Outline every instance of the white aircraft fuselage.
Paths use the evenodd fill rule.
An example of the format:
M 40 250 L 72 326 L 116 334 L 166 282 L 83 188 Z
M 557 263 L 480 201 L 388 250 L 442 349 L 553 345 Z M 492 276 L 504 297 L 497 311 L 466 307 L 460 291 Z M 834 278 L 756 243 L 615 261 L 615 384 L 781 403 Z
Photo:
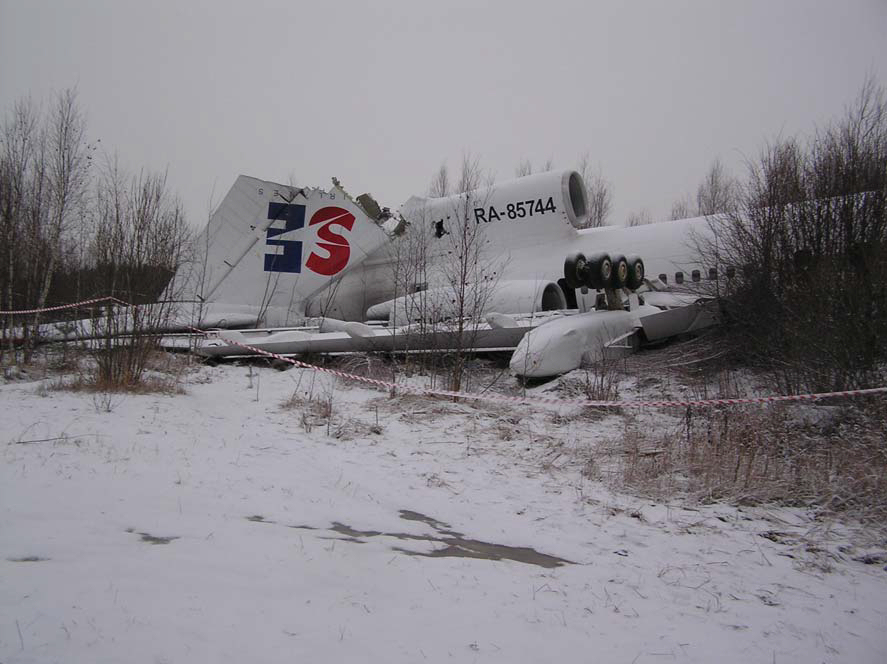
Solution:
M 697 249 L 698 240 L 711 237 L 710 218 L 686 219 L 630 228 L 612 227 L 581 229 L 587 218 L 586 191 L 581 179 L 574 171 L 554 171 L 525 177 L 457 195 L 438 199 L 410 198 L 394 217 L 383 213 L 361 196 L 356 201 L 337 185 L 331 190 L 297 189 L 241 175 L 212 217 L 202 238 L 203 257 L 187 273 L 177 274 L 166 295 L 195 303 L 194 320 L 254 320 L 253 327 L 291 327 L 313 317 L 357 321 L 385 318 L 393 326 L 429 317 L 428 312 L 412 312 L 417 301 L 436 303 L 438 319 L 467 314 L 478 320 L 493 312 L 507 315 L 576 308 L 576 293 L 564 279 L 564 260 L 572 252 L 638 255 L 644 260 L 647 275 L 673 285 L 709 279 L 718 266 L 702 266 Z M 539 348 L 562 344 L 599 345 L 608 335 L 600 311 L 597 319 L 574 317 L 576 323 L 559 323 L 567 335 L 564 342 L 549 337 Z M 630 314 L 606 312 L 621 335 L 653 311 L 636 307 Z M 474 306 L 456 308 L 454 290 L 469 294 Z M 575 364 L 537 361 L 542 371 Z
M 363 320 L 369 307 L 408 291 L 446 287 L 453 276 L 441 267 L 453 259 L 454 244 L 450 236 L 458 216 L 479 227 L 478 243 L 483 246 L 477 257 L 491 275 L 492 289 L 499 290 L 516 282 L 535 283 L 538 291 L 545 284 L 558 283 L 567 303 L 574 301 L 564 281 L 564 261 L 568 254 L 579 251 L 589 255 L 600 252 L 641 255 L 649 276 L 662 276 L 667 283 L 692 282 L 695 269 L 699 279 L 707 279 L 711 268 L 701 265 L 697 245 L 700 239 L 710 237 L 712 219 L 704 217 L 672 221 L 635 227 L 608 226 L 590 229 L 577 228 L 585 219 L 584 191 L 559 198 L 549 192 L 569 189 L 558 182 L 576 175 L 569 171 L 540 174 L 502 184 L 476 194 L 467 206 L 463 198 L 456 196 L 444 199 L 411 199 L 401 210 L 410 223 L 407 234 L 423 234 L 428 265 L 425 272 L 426 280 L 416 279 L 414 283 L 396 283 L 397 259 L 387 241 L 337 282 L 334 298 L 325 298 L 329 290 L 307 303 L 306 314 L 313 316 L 327 315 L 345 319 Z M 536 214 L 510 217 L 508 212 L 522 200 L 528 208 L 531 201 L 536 208 Z M 530 308 L 506 309 L 499 313 L 526 313 Z M 435 230 L 442 221 L 447 234 L 439 235 Z M 529 300 L 541 305 L 541 296 L 534 298 L 528 293 Z M 548 211 L 541 213 L 550 198 L 554 200 Z

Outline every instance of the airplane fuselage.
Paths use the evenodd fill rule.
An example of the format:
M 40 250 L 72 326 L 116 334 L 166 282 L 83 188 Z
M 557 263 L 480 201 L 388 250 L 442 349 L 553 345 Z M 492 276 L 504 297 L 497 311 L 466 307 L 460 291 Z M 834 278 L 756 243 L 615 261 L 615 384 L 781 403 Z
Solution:
M 633 227 L 607 227 L 579 230 L 569 227 L 544 224 L 544 229 L 529 228 L 533 220 L 510 221 L 504 220 L 488 223 L 484 229 L 486 246 L 479 259 L 493 265 L 498 281 L 531 280 L 557 283 L 564 290 L 567 301 L 571 302 L 569 290 L 564 281 L 564 259 L 568 254 L 578 251 L 591 255 L 597 252 L 636 254 L 644 259 L 648 277 L 657 277 L 672 285 L 709 279 L 718 266 L 702 264 L 696 243 L 711 237 L 710 219 L 701 217 Z M 408 284 L 396 283 L 397 264 L 388 247 L 382 247 L 368 257 L 365 262 L 343 277 L 336 288 L 334 299 L 325 302 L 322 295 L 309 303 L 308 315 L 327 315 L 350 320 L 362 320 L 370 306 L 409 291 L 443 285 L 447 278 L 437 270 L 430 269 L 426 272 L 427 280 Z M 427 240 L 429 263 L 447 260 L 447 246 L 444 240 L 432 236 Z M 410 232 L 426 230 L 413 227 Z

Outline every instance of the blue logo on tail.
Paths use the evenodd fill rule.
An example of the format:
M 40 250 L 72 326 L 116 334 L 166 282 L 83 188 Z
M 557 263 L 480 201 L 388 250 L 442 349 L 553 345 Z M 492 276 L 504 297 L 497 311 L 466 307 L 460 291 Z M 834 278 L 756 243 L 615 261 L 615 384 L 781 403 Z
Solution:
M 285 233 L 303 228 L 305 224 L 305 206 L 287 203 L 269 202 L 268 219 L 285 220 L 285 228 L 268 228 L 266 232 L 266 246 L 283 246 L 282 254 L 265 254 L 264 259 L 264 272 L 275 272 L 300 273 L 302 261 L 302 242 L 297 240 L 273 239 Z

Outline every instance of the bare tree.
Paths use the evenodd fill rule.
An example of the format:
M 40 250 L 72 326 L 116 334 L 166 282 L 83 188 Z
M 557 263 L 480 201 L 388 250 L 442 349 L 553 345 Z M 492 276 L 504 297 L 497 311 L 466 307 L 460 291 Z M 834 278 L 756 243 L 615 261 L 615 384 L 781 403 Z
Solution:
M 451 195 L 442 200 L 428 199 L 405 212 L 408 225 L 404 233 L 394 239 L 389 248 L 392 281 L 396 289 L 388 319 L 397 325 L 409 322 L 413 325 L 412 334 L 422 338 L 423 347 L 448 352 L 433 357 L 427 354 L 418 355 L 420 369 L 431 369 L 433 381 L 440 366 L 445 367 L 449 387 L 457 391 L 465 386 L 467 360 L 474 347 L 477 333 L 476 320 L 485 310 L 485 306 L 495 285 L 496 272 L 485 253 L 485 226 L 476 222 L 474 209 L 486 204 L 492 185 L 490 175 L 480 168 L 478 159 L 465 154 Z M 432 183 L 449 182 L 449 178 L 440 177 L 445 170 L 439 169 Z M 407 350 L 405 338 L 398 343 L 398 349 Z M 444 192 L 443 187 L 433 185 L 432 192 Z
M 89 170 L 91 151 L 85 140 L 85 118 L 78 105 L 75 90 L 67 89 L 58 95 L 49 113 L 46 144 L 48 166 L 47 171 L 50 199 L 50 216 L 47 234 L 50 253 L 45 270 L 37 305 L 41 307 L 45 304 L 55 267 L 56 258 L 61 252 L 61 243 L 65 232 L 76 218 L 88 187 Z
M 407 322 L 415 325 L 414 331 L 421 337 L 425 336 L 429 330 L 428 304 L 425 292 L 428 286 L 428 273 L 430 258 L 430 242 L 433 235 L 433 226 L 426 207 L 414 212 L 403 231 L 393 237 L 388 247 L 391 282 L 393 286 L 393 305 L 389 320 L 392 325 L 392 334 L 396 334 L 396 327 Z M 407 353 L 404 357 L 406 366 L 416 360 L 420 371 L 428 367 L 429 354 L 421 353 L 414 357 Z M 401 350 L 409 351 L 410 335 L 406 335 L 399 341 L 393 341 Z
M 11 119 L 6 122 L 3 141 L 3 187 L 2 222 L 3 238 L 6 242 L 2 258 L 5 305 L 11 308 L 41 308 L 45 306 L 57 267 L 69 246 L 66 235 L 77 222 L 84 219 L 91 149 L 85 142 L 85 120 L 78 106 L 75 91 L 70 89 L 57 95 L 46 116 L 29 100 L 22 100 L 13 107 Z M 29 359 L 40 317 L 37 313 L 29 326 L 23 319 L 18 325 L 25 338 L 25 361 Z
M 626 219 L 625 226 L 630 227 L 645 225 L 652 223 L 652 218 L 649 211 L 645 208 L 643 208 L 635 212 L 630 213 Z
M 515 169 L 515 177 L 518 178 L 527 176 L 536 172 L 531 160 L 523 158 Z M 540 172 L 546 172 L 552 170 L 553 166 L 553 159 L 549 157 L 541 166 Z M 491 176 L 487 175 L 484 179 L 489 180 Z
M 462 388 L 467 360 L 475 341 L 476 329 L 471 323 L 472 319 L 476 320 L 484 311 L 496 282 L 495 276 L 498 272 L 484 256 L 484 246 L 487 241 L 484 232 L 485 226 L 476 222 L 473 217 L 473 210 L 486 203 L 479 191 L 481 187 L 489 178 L 480 167 L 477 159 L 467 154 L 463 157 L 457 189 L 458 195 L 453 202 L 451 230 L 442 238 L 445 248 L 439 268 L 444 281 L 453 293 L 451 327 L 453 355 L 450 376 L 450 389 L 457 392 Z
M 705 216 L 731 212 L 734 208 L 741 192 L 739 182 L 727 172 L 719 159 L 715 159 L 697 190 L 695 203 L 687 194 L 673 202 L 669 215 L 670 220 L 684 219 L 698 216 Z
M 394 283 L 397 293 L 391 318 L 398 322 L 411 321 L 417 324 L 425 343 L 449 351 L 443 359 L 447 368 L 449 387 L 455 391 L 464 387 L 467 359 L 474 345 L 476 330 L 473 319 L 481 315 L 494 285 L 494 270 L 489 269 L 488 260 L 484 253 L 485 227 L 474 219 L 474 209 L 484 204 L 492 186 L 491 176 L 482 170 L 477 159 L 467 154 L 463 157 L 458 179 L 453 185 L 451 195 L 439 201 L 430 200 L 407 213 L 409 228 L 403 236 L 395 240 L 391 247 Z M 434 177 L 432 193 L 440 193 L 446 189 L 438 185 L 450 179 L 441 177 L 442 169 Z
M 446 162 L 442 162 L 436 173 L 434 175 L 430 184 L 428 192 L 429 197 L 434 198 L 442 198 L 450 195 L 451 186 L 450 182 L 449 173 Z
M 704 216 L 727 212 L 733 207 L 737 194 L 737 182 L 725 169 L 720 159 L 716 158 L 713 162 L 697 190 L 696 203 L 696 215 Z
M 671 220 L 685 219 L 697 216 L 695 207 L 691 201 L 689 195 L 686 195 L 679 199 L 678 199 L 672 204 L 669 216 Z
M 531 161 L 529 159 L 525 159 L 520 161 L 518 165 L 515 169 L 515 177 L 519 178 L 527 176 L 533 174 L 533 169 Z
M 0 257 L 0 282 L 2 286 L 2 306 L 8 310 L 15 310 L 21 303 L 21 298 L 16 296 L 17 283 L 22 280 L 21 269 L 30 264 L 22 254 L 31 246 L 19 240 L 25 236 L 31 180 L 36 167 L 39 137 L 39 110 L 31 100 L 25 99 L 15 102 L 10 116 L 4 123 L 0 146 L 0 229 L 3 245 Z M 15 322 L 10 316 L 4 320 L 4 333 L 12 352 L 13 336 L 11 332 Z
M 726 283 L 728 297 L 723 300 L 737 352 L 771 370 L 780 389 L 795 391 L 841 389 L 871 385 L 880 380 L 878 367 L 887 359 L 887 101 L 883 90 L 869 79 L 843 117 L 815 133 L 805 144 L 788 138 L 767 145 L 750 168 L 748 180 L 729 219 L 716 225 L 716 249 L 722 263 L 736 268 L 735 276 Z
M 182 262 L 188 233 L 180 201 L 169 192 L 165 173 L 139 173 L 130 177 L 121 170 L 116 157 L 109 159 L 105 169 L 97 184 L 95 232 L 91 251 L 101 291 L 132 304 L 151 304 L 129 308 L 126 315 L 109 315 L 93 322 L 102 333 L 102 343 L 95 353 L 99 371 L 96 382 L 107 387 L 128 387 L 140 381 L 150 356 L 159 343 L 157 332 L 165 328 L 173 312 L 169 301 L 157 302 L 158 297 Z M 120 334 L 126 334 L 125 342 L 115 341 Z
M 585 184 L 588 197 L 588 215 L 585 227 L 598 227 L 606 225 L 609 216 L 612 210 L 612 184 L 603 177 L 600 167 L 592 167 L 588 153 L 584 153 L 580 159 L 578 171 Z
M 84 294 L 92 296 L 113 295 L 132 303 L 153 303 L 122 315 L 97 320 L 93 331 L 105 326 L 107 358 L 133 354 L 136 344 L 109 341 L 119 331 L 135 341 L 141 333 L 158 330 L 169 312 L 166 304 L 155 302 L 181 261 L 186 230 L 181 205 L 168 191 L 165 174 L 146 174 L 130 177 L 123 174 L 115 160 L 109 160 L 105 172 L 95 181 L 91 167 L 95 146 L 85 142 L 86 122 L 73 89 L 56 94 L 46 114 L 28 99 L 16 103 L 4 124 L 0 144 L 0 238 L 5 243 L 0 253 L 0 302 L 7 309 L 39 309 L 59 301 L 70 304 Z M 24 361 L 30 360 L 41 318 L 40 314 L 14 320 L 15 332 L 24 338 Z M 137 380 L 141 370 L 129 362 L 124 381 Z M 14 321 L 3 321 L 8 329 Z

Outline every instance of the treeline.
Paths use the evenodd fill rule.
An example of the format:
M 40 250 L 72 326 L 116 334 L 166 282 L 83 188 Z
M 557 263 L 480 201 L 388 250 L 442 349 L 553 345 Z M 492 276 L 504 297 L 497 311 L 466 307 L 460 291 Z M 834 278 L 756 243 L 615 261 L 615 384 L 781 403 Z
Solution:
M 722 201 L 715 240 L 702 246 L 704 264 L 743 266 L 734 278 L 719 283 L 729 331 L 728 340 L 738 358 L 771 371 L 779 388 L 790 392 L 832 390 L 873 386 L 884 380 L 884 365 L 887 360 L 887 102 L 883 89 L 870 79 L 843 115 L 812 134 L 808 139 L 786 138 L 768 143 L 748 166 L 747 180 L 730 184 L 730 195 Z
M 698 285 L 705 294 L 718 296 L 728 329 L 723 342 L 739 364 L 760 368 L 772 374 L 775 390 L 782 392 L 825 391 L 882 385 L 887 361 L 887 101 L 883 87 L 869 77 L 845 112 L 805 138 L 783 137 L 767 143 L 756 157 L 747 160 L 745 177 L 735 177 L 715 158 L 693 195 L 686 195 L 672 203 L 670 219 L 709 216 L 715 240 L 698 242 L 699 264 L 717 267 L 722 279 Z M 628 216 L 625 226 L 652 223 L 651 214 L 643 210 Z
M 125 173 L 115 156 L 104 154 L 87 137 L 87 122 L 73 89 L 56 94 L 46 107 L 29 99 L 18 100 L 4 117 L 0 144 L 0 310 L 36 309 L 109 295 L 134 303 L 155 301 L 183 260 L 188 232 L 181 203 L 169 190 L 164 173 Z M 41 321 L 39 316 L 26 319 L 3 316 L 4 338 L 13 338 L 8 329 L 27 334 Z

